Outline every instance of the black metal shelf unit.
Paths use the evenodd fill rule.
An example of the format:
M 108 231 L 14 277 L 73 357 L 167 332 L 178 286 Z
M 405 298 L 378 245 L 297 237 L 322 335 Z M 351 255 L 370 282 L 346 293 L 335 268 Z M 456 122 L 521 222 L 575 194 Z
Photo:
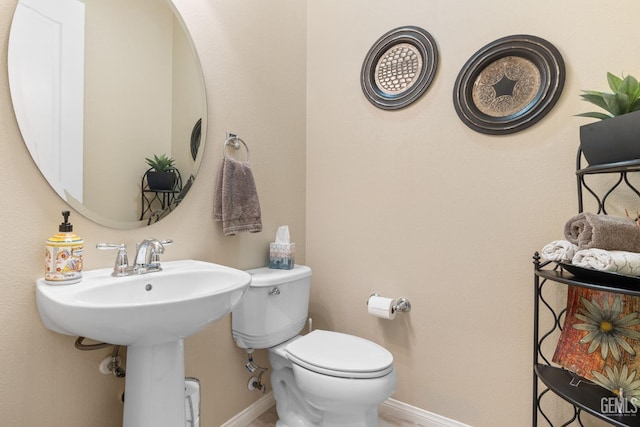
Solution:
M 602 397 L 616 397 L 613 393 L 565 369 L 553 365 L 548 358 L 546 352 L 562 329 L 567 306 L 558 307 L 558 303 L 554 304 L 550 295 L 546 297 L 544 291 L 553 292 L 553 283 L 557 286 L 574 286 L 640 297 L 640 287 L 622 282 L 614 282 L 579 278 L 570 273 L 554 262 L 542 261 L 537 251 L 534 257 L 534 278 L 535 294 L 534 305 L 533 400 L 533 427 L 543 425 L 551 427 L 558 426 L 584 426 L 582 417 L 585 413 L 616 426 L 640 427 L 640 410 L 635 414 L 624 413 L 620 414 L 602 411 Z M 584 208 L 583 199 L 588 193 L 592 196 L 597 206 L 597 213 L 607 214 L 607 202 L 615 191 L 630 191 L 640 198 L 640 192 L 629 178 L 629 173 L 640 172 L 640 160 L 603 165 L 581 167 L 582 152 L 578 151 L 576 167 L 578 202 L 578 211 L 582 212 Z M 573 407 L 566 419 L 559 421 L 551 420 L 551 416 L 545 413 L 544 402 L 551 397 L 549 391 L 567 402 Z M 597 191 L 587 183 L 587 176 L 610 174 L 614 176 L 613 184 Z
M 553 303 L 543 295 L 544 287 L 551 282 L 561 285 L 578 286 L 598 290 L 602 290 L 640 297 L 640 288 L 619 284 L 614 285 L 582 280 L 564 270 L 555 263 L 546 261 L 542 263 L 537 252 L 534 256 L 534 282 L 535 288 L 534 317 L 534 346 L 533 363 L 534 367 L 533 390 L 533 426 L 538 427 L 539 414 L 546 421 L 547 425 L 553 427 L 554 423 L 544 411 L 542 404 L 543 398 L 550 391 L 570 403 L 573 407 L 573 414 L 562 424 L 557 424 L 564 426 L 574 425 L 584 426 L 581 413 L 586 413 L 606 421 L 613 425 L 618 426 L 640 427 L 640 411 L 635 414 L 602 414 L 602 397 L 615 398 L 614 394 L 607 390 L 582 378 L 567 370 L 553 365 L 543 350 L 544 343 L 562 329 L 563 322 L 566 309 L 553 307 Z M 547 330 L 541 331 L 541 310 L 545 310 L 546 314 L 551 317 L 551 325 Z M 547 388 L 540 390 L 540 382 Z
M 612 194 L 617 190 L 623 191 L 625 187 L 640 198 L 640 191 L 629 179 L 629 173 L 640 172 L 640 159 L 630 161 L 599 165 L 585 167 L 581 167 L 582 152 L 579 149 L 576 161 L 577 190 L 578 198 L 578 211 L 582 213 L 584 209 L 583 198 L 586 190 L 595 199 L 598 208 L 597 213 L 607 214 L 607 202 Z M 591 188 L 587 182 L 587 176 L 597 175 L 602 174 L 617 175 L 617 181 L 601 194 Z

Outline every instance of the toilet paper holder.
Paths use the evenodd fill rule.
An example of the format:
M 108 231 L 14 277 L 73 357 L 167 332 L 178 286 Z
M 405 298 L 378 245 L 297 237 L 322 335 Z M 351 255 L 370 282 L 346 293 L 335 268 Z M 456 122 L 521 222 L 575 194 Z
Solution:
M 396 304 L 392 306 L 392 313 L 401 312 L 410 312 L 411 310 L 411 305 L 410 300 L 404 297 L 399 297 L 401 298 L 396 299 Z M 372 297 L 377 296 L 381 296 L 377 293 L 372 293 L 367 300 L 367 306 L 369 303 L 369 299 Z

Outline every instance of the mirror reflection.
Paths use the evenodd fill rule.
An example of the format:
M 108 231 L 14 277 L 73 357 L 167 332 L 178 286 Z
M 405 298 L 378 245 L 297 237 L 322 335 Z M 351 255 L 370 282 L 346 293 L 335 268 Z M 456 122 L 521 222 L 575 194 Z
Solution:
M 8 61 L 10 90 L 20 130 L 34 160 L 53 189 L 74 208 L 96 222 L 116 228 L 129 228 L 150 224 L 166 216 L 182 201 L 197 173 L 204 145 L 200 138 L 205 132 L 206 103 L 202 71 L 191 40 L 175 8 L 165 0 L 20 0 L 13 19 L 10 36 Z M 149 185 L 147 173 L 154 169 L 147 161 L 155 156 L 170 158 L 176 178 L 168 189 L 159 189 Z

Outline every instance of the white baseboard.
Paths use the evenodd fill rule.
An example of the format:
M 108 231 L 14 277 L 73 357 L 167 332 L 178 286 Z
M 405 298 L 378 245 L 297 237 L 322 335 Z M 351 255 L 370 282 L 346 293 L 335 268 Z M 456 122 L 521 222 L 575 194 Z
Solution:
M 388 415 L 409 421 L 423 427 L 472 427 L 467 425 L 427 411 L 405 403 L 390 398 L 381 405 L 379 409 L 380 414 Z M 262 397 L 247 408 L 220 426 L 223 427 L 245 427 L 265 412 L 275 405 L 275 400 L 271 391 Z
M 379 414 L 388 415 L 409 421 L 423 427 L 472 427 L 462 423 L 424 410 L 391 398 L 385 401 L 379 408 Z
M 238 414 L 224 423 L 221 427 L 245 427 L 265 412 L 275 405 L 275 400 L 273 396 L 273 392 L 268 392 L 254 403 Z

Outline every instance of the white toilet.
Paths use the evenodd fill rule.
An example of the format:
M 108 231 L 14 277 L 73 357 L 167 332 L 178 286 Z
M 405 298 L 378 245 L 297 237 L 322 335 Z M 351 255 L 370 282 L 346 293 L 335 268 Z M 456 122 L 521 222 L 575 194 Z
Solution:
M 269 358 L 272 368 L 271 379 L 279 420 L 276 427 L 310 427 L 314 426 L 333 427 L 370 427 L 378 425 L 377 406 L 391 396 L 395 389 L 397 380 L 391 353 L 377 344 L 359 337 L 346 334 L 321 330 L 315 330 L 303 336 L 297 335 L 304 327 L 307 321 L 311 274 L 310 267 L 297 265 L 291 270 L 281 270 L 262 268 L 247 271 L 252 275 L 252 282 L 248 291 L 232 312 L 232 331 L 234 340 L 239 347 L 247 349 L 269 348 Z

